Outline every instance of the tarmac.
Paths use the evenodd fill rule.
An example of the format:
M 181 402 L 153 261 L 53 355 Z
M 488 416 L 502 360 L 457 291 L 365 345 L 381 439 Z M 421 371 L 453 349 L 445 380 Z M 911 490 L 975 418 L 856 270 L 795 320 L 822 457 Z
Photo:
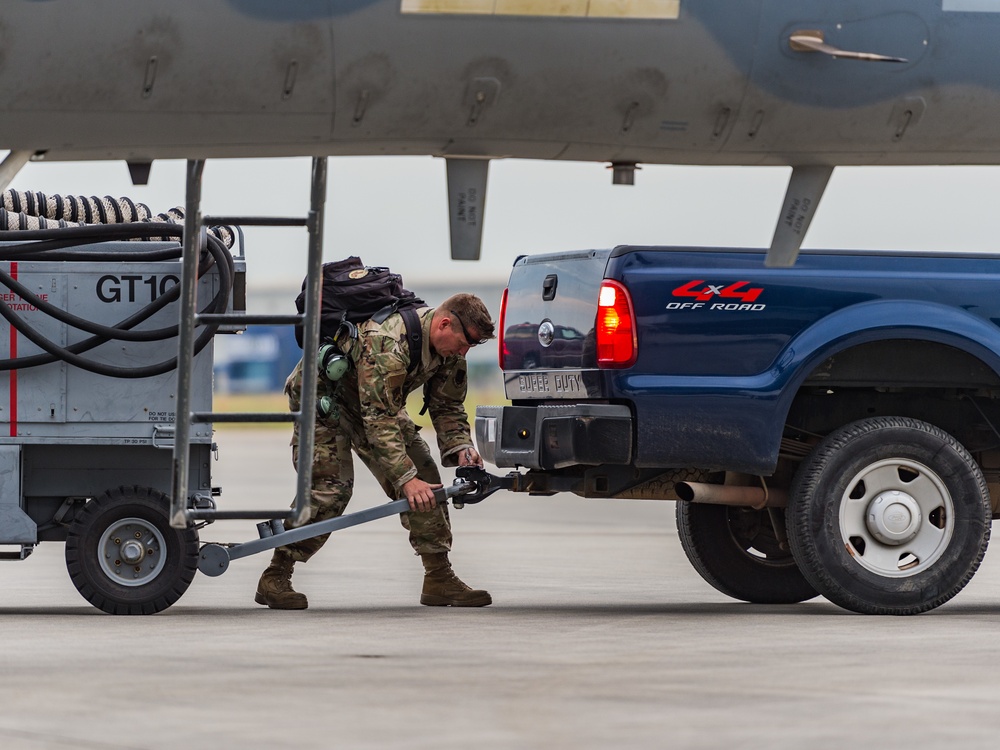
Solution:
M 179 748 L 477 748 L 769 748 L 996 748 L 1000 729 L 1000 558 L 989 554 L 972 583 L 949 604 L 915 617 L 862 617 L 820 599 L 789 606 L 750 605 L 723 597 L 699 577 L 680 550 L 670 502 L 586 500 L 566 495 L 534 499 L 502 492 L 475 506 L 453 511 L 456 571 L 471 585 L 490 589 L 495 604 L 482 610 L 420 607 L 421 567 L 396 519 L 384 519 L 336 533 L 315 559 L 297 569 L 294 582 L 309 598 L 309 610 L 276 612 L 253 603 L 256 580 L 267 561 L 266 553 L 235 561 L 222 577 L 199 575 L 176 605 L 154 616 L 118 617 L 104 614 L 79 597 L 66 572 L 61 543 L 42 543 L 29 559 L 0 567 L 0 748 L 13 749 L 173 750 Z M 226 508 L 286 507 L 296 483 L 283 429 L 229 429 L 219 432 L 220 459 L 213 471 Z M 238 542 L 256 538 L 253 522 L 225 521 L 201 530 L 202 541 Z M 385 500 L 359 463 L 355 511 Z

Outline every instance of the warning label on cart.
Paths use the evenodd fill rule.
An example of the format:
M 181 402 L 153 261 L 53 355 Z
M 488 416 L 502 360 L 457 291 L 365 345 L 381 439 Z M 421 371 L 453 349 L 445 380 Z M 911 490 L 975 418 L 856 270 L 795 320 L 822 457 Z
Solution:
M 16 312 L 23 312 L 36 311 L 38 308 L 34 305 L 26 301 L 18 295 L 12 292 L 0 293 L 0 301 L 6 303 L 9 309 Z M 48 301 L 48 294 L 38 294 L 38 298 L 43 301 Z

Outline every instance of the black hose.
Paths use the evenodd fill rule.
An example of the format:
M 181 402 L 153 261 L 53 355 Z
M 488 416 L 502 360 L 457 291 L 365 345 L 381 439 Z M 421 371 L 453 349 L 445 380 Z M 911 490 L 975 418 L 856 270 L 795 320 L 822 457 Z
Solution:
M 11 242 L 0 248 L 0 260 L 121 262 L 170 260 L 182 257 L 180 246 L 123 253 L 84 246 L 111 240 L 159 240 L 182 237 L 184 212 L 179 208 L 154 216 L 148 207 L 124 198 L 46 195 L 42 193 L 7 190 L 0 194 L 0 227 L 0 242 Z M 0 299 L 0 315 L 37 346 L 47 353 L 14 359 L 0 360 L 0 370 L 24 369 L 61 360 L 89 371 L 114 377 L 137 378 L 161 374 L 176 368 L 176 358 L 144 367 L 124 368 L 94 362 L 78 356 L 111 340 L 150 342 L 176 337 L 178 326 L 137 331 L 131 330 L 180 297 L 180 286 L 174 287 L 116 326 L 106 326 L 80 318 L 41 299 L 9 275 L 0 270 L 0 283 L 17 293 L 24 301 L 59 321 L 94 335 L 87 339 L 65 347 L 49 340 L 22 319 Z M 198 278 L 217 264 L 219 270 L 219 291 L 202 312 L 226 312 L 235 271 L 233 259 L 228 249 L 234 241 L 233 228 L 221 226 L 207 229 L 205 235 L 208 252 L 199 264 Z M 195 341 L 195 353 L 200 352 L 220 327 L 215 324 L 206 327 Z M 78 225 L 79 219 L 91 222 L 99 217 L 100 225 Z
M 95 334 L 92 338 L 67 347 L 61 346 L 47 339 L 13 312 L 5 302 L 0 301 L 0 315 L 33 343 L 49 354 L 15 359 L 0 360 L 0 370 L 21 369 L 60 360 L 94 373 L 119 378 L 141 378 L 154 376 L 176 369 L 177 357 L 147 366 L 127 368 L 97 363 L 79 356 L 81 352 L 90 350 L 112 339 L 136 341 L 149 341 L 176 336 L 178 326 L 139 332 L 130 332 L 132 327 L 147 319 L 179 296 L 180 286 L 174 287 L 125 321 L 110 327 L 83 320 L 40 299 L 4 272 L 0 272 L 0 282 L 17 292 L 24 299 L 61 321 Z M 220 290 L 203 312 L 222 313 L 227 309 L 234 273 L 234 262 L 224 242 L 214 235 L 205 234 L 210 260 L 199 268 L 199 277 L 214 265 L 218 266 Z M 197 355 L 217 332 L 219 325 L 214 324 L 206 327 L 194 342 L 194 351 Z M 117 227 L 89 227 L 55 230 L 31 230 L 16 233 L 20 239 L 29 234 L 55 232 L 62 233 L 94 229 L 126 229 L 128 225 Z M 93 253 L 70 252 L 73 260 L 82 260 L 81 254 L 92 260 Z M 176 226 L 167 232 L 162 231 L 169 225 L 158 224 L 155 229 L 162 234 L 175 234 Z M 116 260 L 129 260 L 132 254 L 112 253 L 111 257 Z M 99 241 L 94 232 L 87 232 L 86 240 Z M 29 253 L 33 261 L 45 253 Z M 104 233 L 104 240 L 110 234 L 121 236 L 120 232 Z
M 170 291 L 161 296 L 126 320 L 120 322 L 117 327 L 128 330 L 149 318 L 168 304 L 179 297 L 179 287 L 173 287 Z M 19 369 L 26 369 L 59 361 L 59 357 L 48 354 L 37 354 L 31 356 L 12 359 L 0 360 L 0 371 Z M 81 354 L 109 341 L 109 339 L 101 336 L 93 336 L 66 347 L 67 351 L 76 354 Z
M 0 283 L 16 293 L 25 302 L 41 310 L 57 320 L 73 327 L 102 337 L 106 340 L 141 341 L 145 342 L 161 340 L 177 336 L 179 326 L 175 325 L 157 329 L 151 329 L 136 331 L 124 328 L 120 322 L 114 326 L 107 326 L 84 319 L 58 307 L 34 294 L 30 289 L 14 279 L 4 271 L 0 270 Z M 179 295 L 179 287 L 175 286 L 154 301 L 158 303 L 157 310 L 161 309 L 169 302 L 177 299 Z M 210 265 L 199 271 L 199 279 L 208 269 Z
M 0 260 L 73 260 L 106 261 L 124 258 L 128 260 L 156 260 L 180 257 L 180 249 L 137 250 L 126 254 L 117 252 L 82 249 L 81 245 L 106 242 L 112 240 L 136 240 L 155 241 L 183 237 L 183 226 L 151 222 L 137 222 L 132 224 L 75 226 L 62 229 L 22 230 L 0 230 L 0 242 L 7 241 L 13 243 L 0 247 Z M 66 252 L 57 252 L 66 248 Z
M 180 287 L 175 286 L 152 302 L 128 318 L 120 322 L 116 327 L 124 330 L 128 330 L 150 318 L 170 303 L 179 299 Z M 0 360 L 0 371 L 16 369 L 24 369 L 59 361 L 58 357 L 47 354 L 37 354 L 32 356 L 13 359 Z M 110 340 L 101 336 L 94 336 L 66 347 L 67 351 L 76 354 L 80 354 L 95 348 Z M 218 295 L 223 292 L 222 288 L 202 312 L 214 311 L 218 306 Z

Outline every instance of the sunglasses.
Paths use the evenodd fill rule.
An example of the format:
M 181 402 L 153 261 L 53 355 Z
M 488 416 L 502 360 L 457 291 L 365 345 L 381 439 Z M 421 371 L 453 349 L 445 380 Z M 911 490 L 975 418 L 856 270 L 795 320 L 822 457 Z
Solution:
M 459 327 L 462 333 L 463 338 L 469 347 L 473 347 L 477 345 L 486 343 L 489 339 L 485 337 L 476 341 L 470 340 L 467 331 L 467 327 L 458 315 L 451 310 L 451 316 L 459 323 Z

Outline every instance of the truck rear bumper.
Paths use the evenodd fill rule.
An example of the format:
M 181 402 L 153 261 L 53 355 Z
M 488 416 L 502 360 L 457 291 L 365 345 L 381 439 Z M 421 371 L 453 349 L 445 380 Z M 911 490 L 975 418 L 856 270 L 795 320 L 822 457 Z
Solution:
M 628 407 L 619 405 L 574 403 L 570 404 L 543 404 L 527 406 L 477 406 L 475 427 L 478 450 L 485 460 L 501 468 L 519 467 L 544 470 L 557 469 L 575 465 L 628 464 L 632 457 L 634 428 L 632 416 Z

